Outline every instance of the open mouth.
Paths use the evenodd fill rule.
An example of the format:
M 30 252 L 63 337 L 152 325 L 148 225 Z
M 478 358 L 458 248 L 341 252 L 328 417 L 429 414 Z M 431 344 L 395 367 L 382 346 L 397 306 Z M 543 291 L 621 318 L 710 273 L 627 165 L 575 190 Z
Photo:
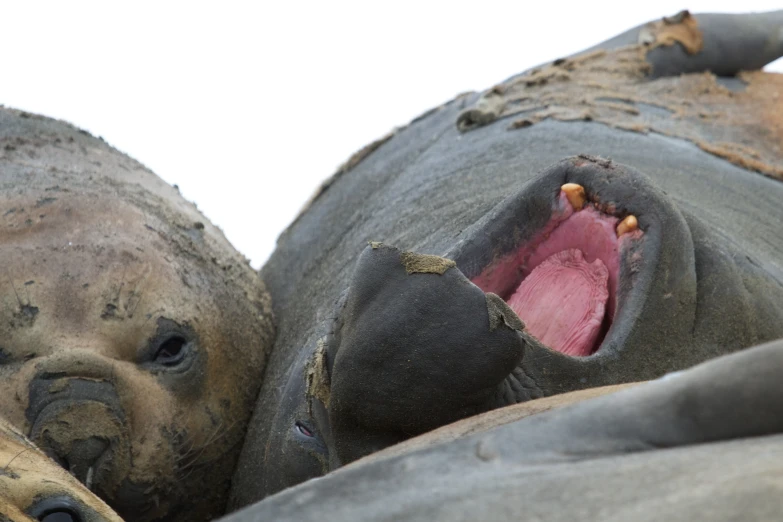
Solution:
M 581 358 L 596 354 L 610 337 L 619 346 L 641 308 L 653 274 L 661 235 L 658 230 L 649 235 L 669 206 L 664 195 L 639 174 L 605 160 L 581 156 L 559 163 L 528 184 L 517 194 L 508 198 L 465 233 L 465 237 L 449 255 L 472 282 L 485 292 L 495 293 L 505 300 L 526 325 L 526 331 L 551 350 Z M 625 326 L 614 328 L 624 318 Z
M 623 218 L 606 212 L 607 207 L 590 201 L 583 185 L 567 183 L 562 186 L 554 202 L 550 219 L 534 237 L 511 252 L 495 260 L 471 281 L 484 291 L 495 293 L 504 299 L 525 323 L 527 331 L 548 347 L 571 356 L 586 356 L 596 352 L 612 322 L 616 308 L 620 260 L 620 253 L 627 241 L 639 241 L 643 234 L 634 215 L 630 214 Z

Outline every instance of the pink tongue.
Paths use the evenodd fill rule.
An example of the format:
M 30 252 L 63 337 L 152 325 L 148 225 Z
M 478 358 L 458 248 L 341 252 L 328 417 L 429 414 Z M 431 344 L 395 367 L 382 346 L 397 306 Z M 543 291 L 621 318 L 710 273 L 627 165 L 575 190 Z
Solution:
M 528 331 L 546 345 L 560 352 L 575 356 L 586 356 L 592 353 L 600 331 L 608 295 L 608 270 L 601 260 L 597 259 L 591 264 L 586 262 L 581 250 L 571 248 L 552 255 L 539 265 L 526 277 L 508 300 L 510 306 L 525 323 Z

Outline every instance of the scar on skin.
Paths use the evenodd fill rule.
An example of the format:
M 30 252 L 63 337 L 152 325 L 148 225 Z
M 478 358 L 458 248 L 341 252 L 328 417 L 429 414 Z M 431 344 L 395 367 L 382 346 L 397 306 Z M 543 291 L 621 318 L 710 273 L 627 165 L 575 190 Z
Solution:
M 490 331 L 493 331 L 502 325 L 504 325 L 514 330 L 521 331 L 525 330 L 525 325 L 515 312 L 511 309 L 505 301 L 497 295 L 493 293 L 485 293 L 489 322 Z
M 313 356 L 308 363 L 306 369 L 307 395 L 315 398 L 322 402 L 327 409 L 330 402 L 330 381 L 327 367 L 325 343 L 323 339 L 319 339 L 316 349 Z
M 456 266 L 456 263 L 452 260 L 433 255 L 422 254 L 418 254 L 410 252 L 401 252 L 400 259 L 408 274 L 421 273 L 429 273 L 441 275 L 445 273 L 450 268 Z

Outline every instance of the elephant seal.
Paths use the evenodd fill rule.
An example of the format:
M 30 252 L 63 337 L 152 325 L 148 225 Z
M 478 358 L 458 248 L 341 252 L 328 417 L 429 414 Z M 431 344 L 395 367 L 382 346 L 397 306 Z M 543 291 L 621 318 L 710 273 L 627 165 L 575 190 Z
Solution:
M 131 520 L 208 520 L 223 513 L 232 474 L 273 335 L 269 296 L 257 275 L 217 229 L 173 188 L 135 161 L 72 125 L 10 109 L 0 109 L 0 384 L 0 414 L 123 516 Z
M 527 71 L 478 94 L 462 95 L 360 151 L 326 183 L 281 237 L 262 273 L 271 293 L 279 332 L 232 486 L 231 508 L 237 508 L 384 448 L 462 418 L 514 403 L 586 388 L 651 379 L 720 355 L 783 337 L 783 240 L 778 228 L 782 220 L 783 118 L 776 93 L 783 90 L 782 75 L 750 71 L 783 55 L 783 11 L 748 15 L 691 15 L 688 11 L 639 27 L 584 52 Z
M 279 493 L 222 520 L 226 522 L 343 520 L 348 521 L 511 520 L 573 521 L 650 521 L 665 520 L 756 521 L 775 520 L 783 509 L 783 381 L 779 378 L 783 361 L 783 340 L 724 356 L 666 378 L 526 418 L 479 433 L 406 454 L 354 463 L 330 474 Z
M 11 522 L 22 522 L 32 520 L 43 522 L 122 522 L 119 516 L 68 472 L 59 466 L 31 443 L 23 434 L 0 418 L 0 520 Z

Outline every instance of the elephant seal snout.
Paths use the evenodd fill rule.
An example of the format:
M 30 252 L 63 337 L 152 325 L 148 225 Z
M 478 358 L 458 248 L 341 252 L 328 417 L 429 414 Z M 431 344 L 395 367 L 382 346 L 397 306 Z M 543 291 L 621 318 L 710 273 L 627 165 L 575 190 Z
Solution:
M 59 374 L 43 373 L 30 382 L 30 398 L 26 414 L 31 426 L 30 435 L 45 452 L 89 488 L 95 484 L 100 485 L 101 490 L 110 491 L 120 484 L 112 484 L 111 479 L 118 469 L 128 470 L 131 465 L 130 445 L 127 421 L 115 388 L 110 382 L 74 377 L 47 378 Z

